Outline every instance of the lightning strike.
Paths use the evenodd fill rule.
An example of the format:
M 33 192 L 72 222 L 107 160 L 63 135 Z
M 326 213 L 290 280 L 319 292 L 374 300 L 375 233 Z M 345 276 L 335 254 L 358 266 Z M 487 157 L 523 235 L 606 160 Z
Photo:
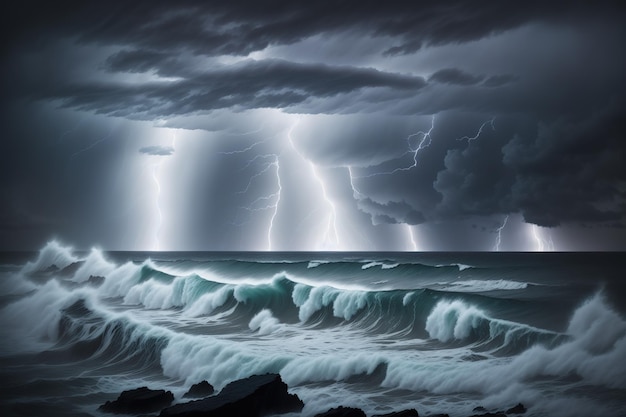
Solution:
M 317 172 L 315 164 L 300 153 L 293 142 L 292 133 L 299 122 L 298 118 L 290 128 L 287 135 L 290 145 L 298 156 L 309 164 L 313 177 L 320 186 L 322 193 L 322 197 L 330 209 L 326 229 L 324 236 L 324 241 L 323 248 L 339 248 L 339 236 L 336 223 L 337 216 L 336 207 L 328 195 L 326 185 Z
M 155 228 L 155 232 L 153 250 L 158 252 L 160 249 L 160 242 L 159 238 L 160 232 L 161 226 L 162 228 L 163 218 L 162 211 L 160 207 L 160 201 L 161 187 L 157 172 L 158 168 L 160 167 L 160 163 L 153 165 L 152 174 L 152 178 L 155 184 L 156 189 L 155 204 L 156 211 L 157 215 L 157 222 Z
M 156 223 L 154 226 L 154 242 L 152 246 L 152 251 L 157 251 L 161 250 L 160 239 L 161 230 L 164 222 L 163 212 L 161 208 L 161 194 L 162 190 L 161 179 L 161 168 L 164 161 L 164 155 L 151 155 L 150 158 L 159 158 L 152 165 L 151 175 L 155 188 L 154 205 L 156 216 Z M 171 148 L 175 150 L 176 138 L 175 132 L 172 135 L 172 143 Z
M 492 117 L 491 119 L 484 122 L 479 128 L 477 132 L 474 136 L 470 137 L 471 136 L 464 136 L 460 138 L 456 139 L 459 141 L 467 140 L 468 144 L 473 141 L 479 138 L 480 136 L 483 132 L 483 130 L 487 124 L 490 124 L 493 131 L 495 131 L 495 125 L 494 127 L 495 117 Z
M 411 154 L 413 155 L 413 163 L 407 167 L 398 167 L 391 171 L 381 172 L 370 174 L 358 178 L 369 178 L 381 175 L 392 175 L 398 172 L 405 171 L 409 171 L 417 166 L 419 152 L 431 145 L 432 139 L 431 135 L 435 125 L 435 115 L 433 114 L 431 118 L 431 126 L 428 131 L 419 131 L 408 136 L 407 139 L 408 150 L 404 154 L 397 158 L 398 159 L 402 158 L 406 155 Z M 412 142 L 414 137 L 421 138 L 418 142 L 417 147 L 413 147 Z
M 86 147 L 79 150 L 73 153 L 70 157 L 72 159 L 81 154 L 93 148 L 105 140 L 111 137 L 113 133 L 113 131 L 112 131 L 107 134 L 101 137 Z
M 281 197 L 282 188 L 280 174 L 280 167 L 278 157 L 275 161 L 277 184 L 278 190 L 276 194 L 276 200 L 274 204 L 274 210 L 271 217 L 269 226 L 267 240 L 268 238 L 268 250 L 272 251 L 272 242 L 271 237 L 275 219 L 277 215 L 280 201 Z
M 248 206 L 239 207 L 249 212 L 258 212 L 268 210 L 273 210 L 269 225 L 267 234 L 268 250 L 272 251 L 272 233 L 275 220 L 278 212 L 279 204 L 281 199 L 282 187 L 280 173 L 280 165 L 279 161 L 280 155 L 276 154 L 264 154 L 262 155 L 257 155 L 250 159 L 241 170 L 244 170 L 259 160 L 266 160 L 271 158 L 272 162 L 264 162 L 263 168 L 251 176 L 246 186 L 243 190 L 237 192 L 236 194 L 244 194 L 248 192 L 256 179 L 269 172 L 273 167 L 275 170 L 277 188 L 276 192 L 261 196 L 252 201 Z M 241 150 L 237 150 L 228 152 L 220 152 L 220 154 L 229 155 L 241 154 L 251 150 L 265 141 L 259 141 Z M 245 223 L 232 223 L 239 225 L 246 224 Z
M 542 252 L 549 251 L 555 251 L 554 243 L 550 234 L 548 234 L 548 238 L 545 238 L 542 236 L 541 229 L 539 226 L 533 224 L 531 227 L 532 233 L 536 243 L 536 251 Z
M 227 151 L 218 152 L 218 154 L 225 155 L 233 155 L 245 153 L 266 142 L 266 140 L 262 140 L 264 141 L 260 141 L 256 142 L 249 146 L 241 150 Z
M 411 244 L 411 248 L 410 251 L 417 252 L 418 250 L 418 246 L 413 233 L 413 229 L 411 225 L 407 224 L 406 225 L 406 226 Z
M 502 233 L 503 230 L 506 225 L 510 215 L 506 215 L 501 226 L 497 229 L 497 233 L 496 240 L 494 246 L 493 251 L 499 252 L 501 243 Z

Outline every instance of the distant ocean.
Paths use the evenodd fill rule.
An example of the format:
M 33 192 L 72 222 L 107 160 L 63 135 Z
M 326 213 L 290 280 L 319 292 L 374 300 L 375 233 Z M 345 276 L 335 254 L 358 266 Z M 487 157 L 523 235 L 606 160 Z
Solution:
M 95 249 L 83 254 L 51 241 L 38 253 L 0 253 L 0 414 L 4 416 L 104 416 L 97 408 L 123 391 L 141 386 L 172 391 L 178 401 L 191 385 L 205 379 L 219 389 L 229 382 L 255 374 L 277 373 L 306 404 L 301 416 L 311 416 L 339 405 L 361 407 L 369 416 L 416 407 L 421 416 L 444 412 L 453 417 L 468 416 L 476 406 L 503 410 L 522 402 L 528 409 L 526 416 L 626 416 L 626 288 L 623 253 L 192 253 L 106 252 Z

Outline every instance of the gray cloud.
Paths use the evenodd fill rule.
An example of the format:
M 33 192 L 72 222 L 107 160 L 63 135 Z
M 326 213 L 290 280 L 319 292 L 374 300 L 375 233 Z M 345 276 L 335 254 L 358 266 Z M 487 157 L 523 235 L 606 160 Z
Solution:
M 155 145 L 151 146 L 146 146 L 139 149 L 139 153 L 155 156 L 171 156 L 174 152 L 174 148 L 170 146 L 160 146 Z
M 292 106 L 314 98 L 326 98 L 353 93 L 370 88 L 382 88 L 403 95 L 411 90 L 415 92 L 426 85 L 422 77 L 383 72 L 372 68 L 359 68 L 318 64 L 303 64 L 277 60 L 258 61 L 250 61 L 197 74 L 191 78 L 169 82 L 150 82 L 134 86 L 114 82 L 77 83 L 59 88 L 47 98 L 62 99 L 64 107 L 93 111 L 97 113 L 134 118 L 154 118 L 227 108 L 245 109 L 275 107 L 280 108 Z
M 473 85 L 477 84 L 483 80 L 485 76 L 477 75 L 473 75 L 456 68 L 445 68 L 447 69 L 442 69 L 436 72 L 429 77 L 429 81 L 433 81 L 439 83 L 462 85 Z
M 209 235 L 222 236 L 219 248 L 255 247 L 245 234 L 252 230 L 266 241 L 269 210 L 247 211 L 240 207 L 276 191 L 276 170 L 261 163 L 247 164 L 257 155 L 271 155 L 282 163 L 284 188 L 276 228 L 288 234 L 308 221 L 297 218 L 316 200 L 314 218 L 329 206 L 316 195 L 315 180 L 302 192 L 296 183 L 309 173 L 291 160 L 286 138 L 296 114 L 304 115 L 293 142 L 302 156 L 339 185 L 328 193 L 340 212 L 354 215 L 353 229 L 375 234 L 389 224 L 406 224 L 440 230 L 438 243 L 453 239 L 456 224 L 514 214 L 528 222 L 551 227 L 581 224 L 614 228 L 625 224 L 626 189 L 624 127 L 626 105 L 624 8 L 605 2 L 569 2 L 481 3 L 465 1 L 407 3 L 403 2 L 279 2 L 115 1 L 104 4 L 73 2 L 35 7 L 30 3 L 12 4 L 5 15 L 2 73 L 2 122 L 11 141 L 0 158 L 2 205 L 0 212 L 3 241 L 14 241 L 13 232 L 31 241 L 53 232 L 56 225 L 77 236 L 100 215 L 107 215 L 107 201 L 123 202 L 129 213 L 142 203 L 131 203 L 133 192 L 121 193 L 123 180 L 112 178 L 110 166 L 124 154 L 173 155 L 173 149 L 151 145 L 147 137 L 134 134 L 149 126 L 177 127 L 203 138 L 202 152 L 177 147 L 173 158 L 205 158 L 210 164 L 185 163 L 185 181 L 176 188 L 175 211 L 191 223 L 172 229 L 199 248 Z M 97 121 L 99 135 L 86 128 L 66 135 L 81 117 Z M 245 214 L 246 227 L 224 220 L 234 212 Z M 122 229 L 133 221 L 121 214 L 108 220 Z M 108 129 L 107 125 L 121 126 L 107 141 L 97 141 Z M 298 248 L 298 235 L 283 239 L 285 247 Z M 436 116 L 429 142 L 421 142 L 430 126 L 430 115 Z M 255 186 L 250 194 L 236 194 L 253 179 Z M 393 233 L 387 231 L 380 247 L 392 244 Z M 100 232 L 115 242 L 114 227 Z M 252 149 L 226 157 L 221 151 Z M 495 117 L 494 128 L 481 126 Z M 178 203 L 193 200 L 193 209 Z M 187 189 L 203 191 L 184 196 Z

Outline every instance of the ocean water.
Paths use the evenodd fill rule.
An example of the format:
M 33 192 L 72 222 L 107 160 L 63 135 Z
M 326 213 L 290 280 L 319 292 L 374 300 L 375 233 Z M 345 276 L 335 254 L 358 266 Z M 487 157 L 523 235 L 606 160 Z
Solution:
M 101 417 L 98 406 L 124 390 L 144 386 L 172 390 L 178 401 L 191 385 L 205 379 L 219 389 L 232 380 L 276 371 L 306 405 L 301 415 L 309 416 L 339 405 L 361 407 L 369 416 L 416 407 L 421 415 L 447 413 L 453 417 L 470 415 L 475 406 L 504 410 L 521 402 L 528 408 L 527 416 L 626 416 L 626 287 L 622 253 L 201 253 L 77 252 L 52 241 L 37 253 L 0 253 L 0 413 L 4 416 L 56 415 Z

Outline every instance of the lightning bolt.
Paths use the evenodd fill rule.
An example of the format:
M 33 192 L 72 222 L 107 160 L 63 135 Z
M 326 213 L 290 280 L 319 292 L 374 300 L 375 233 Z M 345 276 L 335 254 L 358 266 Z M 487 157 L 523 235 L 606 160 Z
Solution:
M 495 125 L 494 127 L 495 117 L 490 118 L 492 119 L 486 121 L 482 123 L 477 132 L 474 136 L 470 137 L 471 136 L 464 136 L 460 138 L 456 139 L 460 141 L 467 140 L 468 144 L 473 141 L 477 139 L 478 139 L 483 132 L 483 130 L 487 124 L 490 124 L 493 131 L 495 131 Z
M 299 123 L 300 119 L 298 118 L 290 128 L 287 134 L 287 137 L 292 148 L 298 156 L 309 164 L 313 177 L 320 186 L 322 193 L 322 197 L 330 209 L 328 219 L 326 230 L 324 237 L 324 247 L 339 247 L 339 236 L 336 223 L 337 216 L 336 207 L 328 195 L 326 185 L 318 173 L 315 164 L 299 152 L 293 141 L 292 132 Z
M 497 233 L 496 240 L 494 246 L 493 251 L 499 252 L 501 243 L 502 233 L 503 230 L 506 225 L 510 215 L 506 215 L 501 226 L 497 229 Z
M 157 172 L 159 167 L 160 167 L 160 163 L 158 163 L 153 165 L 152 174 L 152 178 L 155 184 L 156 189 L 155 204 L 157 216 L 157 223 L 155 229 L 155 235 L 154 237 L 155 243 L 152 250 L 156 251 L 160 251 L 160 243 L 159 239 L 160 231 L 163 222 L 163 218 L 162 211 L 160 207 L 160 201 L 161 187 Z
M 160 155 L 151 155 L 150 158 L 159 158 L 152 165 L 152 169 L 151 174 L 155 189 L 154 204 L 155 210 L 157 217 L 156 223 L 154 226 L 154 242 L 152 246 L 152 251 L 157 251 L 161 250 L 160 239 L 160 235 L 164 220 L 163 212 L 161 208 L 161 194 L 162 190 L 161 181 L 161 168 L 164 161 L 164 156 Z M 172 133 L 172 149 L 176 149 L 176 134 Z
M 531 226 L 532 233 L 537 245 L 536 251 L 542 252 L 549 251 L 555 251 L 554 243 L 550 234 L 548 234 L 548 239 L 542 237 L 541 228 L 533 223 Z
M 275 168 L 275 172 L 277 184 L 277 191 L 273 193 L 259 197 L 251 202 L 248 206 L 243 206 L 241 208 L 250 212 L 256 212 L 270 209 L 274 210 L 270 223 L 270 228 L 268 234 L 270 236 L 275 217 L 278 209 L 278 205 L 280 201 L 282 189 L 280 173 L 279 155 L 275 155 L 273 162 L 266 164 L 265 168 L 251 177 L 247 187 L 243 190 L 238 192 L 239 195 L 247 192 L 254 179 L 270 171 L 270 169 Z M 270 251 L 272 246 L 271 239 L 268 238 L 268 246 Z M 265 202 L 270 202 L 266 204 L 262 204 Z
M 240 150 L 226 151 L 218 152 L 218 154 L 225 155 L 232 155 L 245 153 L 266 142 L 266 140 L 262 140 L 264 141 L 258 141 L 249 146 L 245 148 Z
M 413 229 L 410 224 L 406 224 L 406 226 L 411 244 L 412 249 L 411 250 L 415 252 L 419 251 L 418 250 L 418 246 L 413 233 Z
M 100 143 L 112 136 L 113 132 L 112 129 L 108 134 L 104 135 L 95 141 L 90 144 L 86 147 L 79 150 L 73 153 L 70 157 L 72 159 L 81 154 L 93 148 L 99 144 Z
M 431 118 L 431 125 L 428 131 L 419 131 L 408 136 L 407 139 L 408 150 L 404 154 L 397 158 L 398 159 L 402 158 L 407 155 L 412 154 L 413 163 L 407 167 L 398 167 L 391 171 L 381 172 L 370 174 L 358 178 L 369 178 L 381 175 L 392 175 L 398 172 L 405 171 L 409 171 L 417 166 L 419 152 L 431 145 L 432 139 L 431 135 L 435 125 L 435 115 L 433 114 Z M 420 138 L 415 148 L 412 144 L 413 138 Z
M 272 233 L 281 198 L 282 188 L 280 173 L 280 155 L 276 154 L 263 154 L 261 155 L 256 155 L 247 162 L 241 170 L 245 170 L 253 164 L 260 160 L 263 160 L 263 168 L 251 176 L 246 186 L 243 190 L 237 192 L 237 194 L 246 194 L 250 189 L 255 180 L 261 176 L 269 172 L 274 168 L 276 177 L 277 191 L 273 193 L 259 197 L 251 202 L 248 206 L 239 207 L 249 212 L 258 212 L 268 210 L 273 210 L 268 229 L 267 238 L 268 246 L 267 250 L 271 251 L 273 247 L 272 242 Z M 243 149 L 226 152 L 220 152 L 220 154 L 227 155 L 233 155 L 245 153 L 266 142 L 265 140 L 256 142 Z M 245 223 L 239 223 L 233 222 L 234 225 L 244 225 Z M 266 162 L 269 158 L 272 162 Z

